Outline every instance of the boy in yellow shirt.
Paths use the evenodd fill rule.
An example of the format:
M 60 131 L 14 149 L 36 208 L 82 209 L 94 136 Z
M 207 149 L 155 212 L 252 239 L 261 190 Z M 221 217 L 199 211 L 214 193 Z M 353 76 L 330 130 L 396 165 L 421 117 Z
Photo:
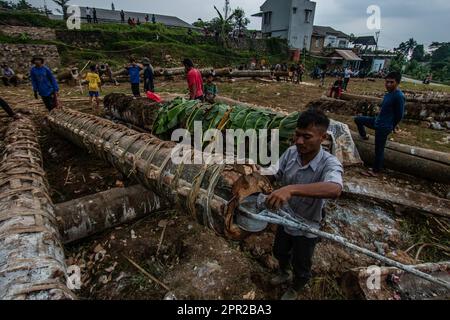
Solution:
M 97 108 L 98 111 L 99 107 L 99 88 L 101 84 L 101 81 L 99 76 L 96 72 L 96 67 L 97 66 L 94 65 L 90 66 L 90 72 L 88 72 L 85 78 L 88 82 L 89 91 L 90 103 L 92 106 L 93 98 L 95 97 Z

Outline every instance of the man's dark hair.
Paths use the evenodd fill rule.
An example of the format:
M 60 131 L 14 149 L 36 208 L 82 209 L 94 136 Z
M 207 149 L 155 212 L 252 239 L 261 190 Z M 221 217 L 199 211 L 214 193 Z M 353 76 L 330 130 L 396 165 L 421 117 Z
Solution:
M 328 117 L 321 111 L 314 108 L 311 108 L 306 111 L 300 114 L 297 124 L 297 128 L 301 129 L 305 129 L 312 125 L 316 127 L 320 127 L 327 131 L 329 127 L 330 123 L 330 121 Z
M 192 60 L 188 58 L 187 58 L 185 59 L 184 59 L 182 63 L 187 67 L 193 68 L 194 66 L 194 64 Z
M 95 65 L 91 65 L 90 68 L 91 71 L 96 71 L 96 66 Z
M 388 73 L 388 75 L 384 78 L 387 79 L 393 79 L 398 83 L 400 83 L 402 78 L 402 76 L 400 72 L 395 71 Z

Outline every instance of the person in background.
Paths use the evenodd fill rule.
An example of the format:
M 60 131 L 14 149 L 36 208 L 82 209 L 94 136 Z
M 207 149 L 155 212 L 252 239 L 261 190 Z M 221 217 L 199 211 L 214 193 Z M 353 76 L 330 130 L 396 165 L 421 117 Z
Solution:
M 110 82 L 115 84 L 117 86 L 119 85 L 118 81 L 115 79 L 111 68 L 107 62 L 105 65 L 105 74 L 108 78 Z
M 140 71 L 143 70 L 143 66 L 139 64 L 137 64 L 135 59 L 133 58 L 132 58 L 129 65 L 125 66 L 129 74 L 129 77 L 131 85 L 132 93 L 134 97 L 140 97 L 140 87 L 139 89 L 140 83 Z
M 87 8 L 85 9 L 87 22 L 90 23 L 92 22 L 92 15 L 91 17 L 92 12 L 90 8 L 89 7 L 85 7 Z
M 55 78 L 51 71 L 48 67 L 44 65 L 44 59 L 39 56 L 34 56 L 31 62 L 35 66 L 31 68 L 30 77 L 32 84 L 35 99 L 38 99 L 38 94 L 40 95 L 47 109 L 50 111 L 59 106 L 58 97 L 59 87 Z
M 382 171 L 384 160 L 384 150 L 389 135 L 393 132 L 404 117 L 405 109 L 405 97 L 403 93 L 399 88 L 402 76 L 399 72 L 390 72 L 385 79 L 385 85 L 387 92 L 384 97 L 379 115 L 376 117 L 370 117 L 360 116 L 353 118 L 358 128 L 359 134 L 362 139 L 368 140 L 369 138 L 366 132 L 365 127 L 375 130 L 375 156 L 373 169 L 368 172 L 364 175 L 372 176 L 376 176 Z
M 0 99 L 0 106 L 8 115 L 8 116 L 13 118 L 16 120 L 21 118 L 21 116 L 13 111 L 12 109 L 6 101 L 1 98 Z
M 91 64 L 90 69 L 85 78 L 88 82 L 88 88 L 90 100 L 90 104 L 93 105 L 93 99 L 95 98 L 97 110 L 99 110 L 100 103 L 99 98 L 99 91 L 101 83 L 100 77 L 99 76 L 96 71 L 96 66 Z
M 343 90 L 346 91 L 347 91 L 348 85 L 350 81 L 351 77 L 353 74 L 351 67 L 346 67 L 344 71 L 344 79 Z
M 341 99 L 340 98 L 342 94 L 343 81 L 342 76 L 338 76 L 338 78 L 334 83 L 330 90 L 330 92 L 329 97 L 337 99 Z
M 193 100 L 197 100 L 204 101 L 203 85 L 203 81 L 202 76 L 199 70 L 195 68 L 192 59 L 184 59 L 182 62 L 185 68 L 187 77 L 187 82 L 189 91 L 190 99 Z
M 14 85 L 12 86 L 17 86 L 18 84 L 18 79 L 14 72 L 8 65 L 4 63 L 1 68 L 2 70 L 2 80 L 5 86 Z
M 120 11 L 121 23 L 125 23 L 125 14 L 123 10 Z
M 97 13 L 96 9 L 94 7 L 92 11 L 93 13 L 93 22 L 94 24 L 98 24 Z
M 156 22 L 156 17 L 154 13 L 152 16 L 152 23 L 155 24 Z
M 147 13 L 145 17 L 145 22 L 148 23 L 149 21 L 149 16 Z
M 327 130 L 331 122 L 323 112 L 313 109 L 301 113 L 298 120 L 294 138 L 295 145 L 289 148 L 281 157 L 276 167 L 277 171 L 274 176 L 269 176 L 270 180 L 278 182 L 282 187 L 268 196 L 266 200 L 267 209 L 274 210 L 288 207 L 284 210 L 291 211 L 294 218 L 301 218 L 312 228 L 319 229 L 323 218 L 323 209 L 326 199 L 336 199 L 341 195 L 343 187 L 343 166 L 335 156 L 322 149 L 322 143 L 327 137 Z M 291 283 L 288 290 L 282 296 L 281 300 L 296 300 L 311 278 L 312 257 L 319 239 L 314 235 L 294 228 L 278 226 L 273 247 L 274 256 L 278 260 L 280 268 L 278 274 L 271 279 L 270 283 L 274 286 L 279 286 L 285 283 Z
M 136 25 L 141 25 L 140 19 L 138 17 L 137 20 Z
M 145 93 L 149 91 L 154 92 L 155 92 L 154 83 L 154 75 L 152 66 L 149 59 L 148 58 L 144 58 L 143 60 L 144 70 L 144 91 Z
M 325 84 L 326 72 L 327 72 L 325 66 L 324 68 L 320 70 L 320 85 L 322 88 Z
M 207 102 L 213 104 L 215 103 L 215 99 L 218 93 L 217 85 L 214 82 L 214 76 L 211 72 L 209 75 L 208 73 L 207 81 L 204 86 L 204 90 L 205 100 Z

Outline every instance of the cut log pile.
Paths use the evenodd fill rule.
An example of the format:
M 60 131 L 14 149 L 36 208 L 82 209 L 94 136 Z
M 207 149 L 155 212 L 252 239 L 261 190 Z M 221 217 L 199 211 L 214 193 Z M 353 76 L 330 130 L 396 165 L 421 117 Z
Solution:
M 63 250 L 54 212 L 54 207 L 49 196 L 45 174 L 42 165 L 42 157 L 38 141 L 38 132 L 31 120 L 24 118 L 11 123 L 5 135 L 5 150 L 1 159 L 0 174 L 0 299 L 74 299 L 73 295 L 66 285 L 67 276 Z

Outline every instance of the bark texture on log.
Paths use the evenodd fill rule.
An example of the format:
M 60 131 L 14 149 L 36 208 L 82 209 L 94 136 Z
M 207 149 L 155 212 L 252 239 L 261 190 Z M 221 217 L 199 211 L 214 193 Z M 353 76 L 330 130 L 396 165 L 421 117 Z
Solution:
M 450 179 L 450 155 L 440 152 L 407 146 L 392 142 L 388 142 L 385 151 L 385 167 L 394 170 L 433 181 L 445 183 L 449 183 Z M 359 151 L 362 160 L 367 164 L 372 165 L 375 157 L 375 148 L 373 136 L 368 141 L 360 139 L 357 133 L 352 133 L 354 141 Z
M 445 287 L 439 286 L 393 267 L 382 267 L 376 269 L 370 268 L 357 268 L 345 273 L 342 279 L 342 287 L 348 298 L 353 299 L 378 300 L 398 299 L 413 300 L 446 299 L 450 299 L 450 293 Z M 450 281 L 450 262 L 446 262 L 422 264 L 414 266 L 415 269 L 430 274 L 435 277 L 446 281 Z
M 239 239 L 246 235 L 233 221 L 235 211 L 242 199 L 254 193 L 271 191 L 271 185 L 265 177 L 259 175 L 254 167 L 249 165 L 237 165 L 229 166 L 219 165 L 173 164 L 171 157 L 175 143 L 160 140 L 148 134 L 142 134 L 98 117 L 81 113 L 68 109 L 56 109 L 51 112 L 49 119 L 50 126 L 59 134 L 76 144 L 87 149 L 99 157 L 104 159 L 112 164 L 125 175 L 135 177 L 143 185 L 172 203 L 218 233 L 233 239 Z
M 73 299 L 75 295 L 66 287 L 66 267 L 63 247 L 61 243 L 54 212 L 54 207 L 48 193 L 46 177 L 42 165 L 42 157 L 38 141 L 38 132 L 30 119 L 24 118 L 11 123 L 6 133 L 5 140 L 6 144 L 0 167 L 0 299 Z
M 124 223 L 130 222 L 136 219 L 142 218 L 158 210 L 168 208 L 167 202 L 161 201 L 159 196 L 139 185 L 126 188 L 116 188 L 96 194 L 56 205 L 55 211 L 60 233 L 64 244 L 70 243 L 93 235 Z
M 369 181 L 364 178 L 352 177 L 345 180 L 344 189 L 344 193 L 351 196 L 359 198 L 371 199 L 376 201 L 380 201 L 396 207 L 396 211 L 406 215 L 410 215 L 415 212 L 423 213 L 444 218 L 450 219 L 450 200 L 440 198 L 427 194 L 393 186 L 387 183 L 383 183 L 372 179 Z

